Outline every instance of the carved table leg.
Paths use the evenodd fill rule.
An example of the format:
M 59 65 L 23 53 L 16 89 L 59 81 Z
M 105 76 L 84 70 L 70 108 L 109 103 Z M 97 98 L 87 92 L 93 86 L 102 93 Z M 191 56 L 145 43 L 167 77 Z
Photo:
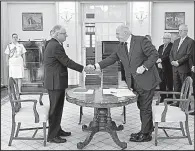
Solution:
M 123 149 L 127 148 L 127 143 L 125 142 L 121 142 L 119 139 L 117 134 L 115 130 L 113 130 L 110 128 L 108 128 L 107 131 L 111 136 L 115 143 Z
M 80 149 L 84 148 L 85 146 L 89 144 L 89 143 L 92 139 L 96 132 L 98 132 L 98 128 L 94 128 L 88 135 L 84 142 L 80 142 L 77 144 L 77 148 Z
M 89 131 L 89 133 L 87 137 L 84 142 L 80 142 L 77 144 L 77 148 L 80 149 L 84 148 L 85 146 L 89 144 L 89 143 L 92 139 L 95 134 L 96 133 L 100 131 L 108 132 L 111 136 L 115 143 L 123 149 L 127 148 L 127 143 L 123 142 L 120 141 L 117 135 L 116 131 L 120 131 L 124 129 L 123 125 L 119 125 L 118 127 L 114 121 L 112 121 L 110 113 L 110 108 L 95 108 L 94 111 L 94 117 L 92 122 L 90 122 L 89 126 L 83 125 L 82 128 L 83 131 Z
M 119 125 L 118 127 L 114 121 L 112 121 L 111 116 L 110 109 L 107 109 L 107 123 L 108 123 L 105 130 L 110 134 L 115 143 L 123 149 L 127 148 L 127 144 L 126 142 L 122 142 L 120 141 L 116 132 L 116 131 L 120 131 L 124 129 L 123 125 Z
M 92 131 L 93 122 L 94 121 L 90 122 L 89 126 L 85 125 L 82 125 L 82 130 L 85 131 Z

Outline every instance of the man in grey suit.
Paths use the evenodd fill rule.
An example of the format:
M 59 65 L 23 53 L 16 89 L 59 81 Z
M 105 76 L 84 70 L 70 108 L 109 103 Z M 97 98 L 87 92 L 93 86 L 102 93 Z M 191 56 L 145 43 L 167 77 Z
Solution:
M 180 38 L 176 39 L 173 44 L 172 48 L 170 52 L 170 61 L 172 65 L 173 69 L 173 81 L 174 91 L 180 92 L 181 90 L 182 85 L 187 76 L 190 76 L 191 72 L 189 61 L 191 52 L 194 51 L 194 40 L 187 36 L 188 30 L 188 29 L 187 25 L 181 24 L 179 27 L 179 34 Z M 177 104 L 172 104 L 175 106 L 179 106 L 179 102 L 175 103 Z M 179 98 L 178 94 L 176 97 Z
M 150 41 L 146 37 L 142 36 L 136 36 L 132 34 L 128 27 L 124 25 L 120 25 L 116 30 L 116 38 L 121 42 L 118 46 L 118 50 L 105 59 L 97 63 L 94 66 L 90 65 L 86 66 L 92 70 L 100 70 L 108 66 L 113 64 L 117 61 L 121 60 L 124 67 L 126 80 L 129 89 L 134 88 L 138 95 L 137 105 L 140 110 L 141 128 L 140 132 L 131 134 L 130 141 L 139 142 L 151 141 L 152 137 L 151 134 L 153 130 L 152 109 L 152 102 L 156 86 L 161 82 L 155 63 L 159 56 L 157 51 Z
M 63 47 L 63 43 L 66 39 L 67 35 L 65 28 L 59 25 L 57 25 L 53 27 L 53 37 L 49 42 L 44 53 L 44 86 L 48 91 L 50 103 L 49 118 L 49 122 L 48 137 L 47 141 L 50 142 L 58 143 L 62 143 L 66 142 L 66 139 L 63 139 L 59 136 L 70 136 L 72 132 L 67 132 L 63 131 L 60 124 L 61 124 L 61 119 L 63 110 L 65 93 L 65 89 L 68 88 L 68 72 L 67 68 L 70 68 L 77 71 L 82 72 L 83 70 L 83 66 L 79 64 L 76 63 L 68 57 Z

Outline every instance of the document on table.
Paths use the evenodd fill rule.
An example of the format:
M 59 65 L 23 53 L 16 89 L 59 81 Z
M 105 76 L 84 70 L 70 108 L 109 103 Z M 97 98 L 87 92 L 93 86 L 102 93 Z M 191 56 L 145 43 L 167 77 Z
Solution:
M 127 89 L 117 89 L 112 88 L 108 89 L 103 89 L 103 94 L 111 94 L 117 97 L 122 97 L 126 96 L 135 97 L 136 96 L 131 90 Z
M 93 94 L 94 90 L 92 89 L 76 89 L 75 88 L 74 93 L 85 94 Z

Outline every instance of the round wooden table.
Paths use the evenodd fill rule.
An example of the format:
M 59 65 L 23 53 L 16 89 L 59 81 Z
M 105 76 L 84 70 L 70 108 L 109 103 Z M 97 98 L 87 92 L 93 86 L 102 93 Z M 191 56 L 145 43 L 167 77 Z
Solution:
M 77 144 L 77 148 L 80 149 L 84 148 L 85 146 L 89 144 L 95 134 L 96 133 L 100 131 L 108 132 L 111 136 L 115 143 L 123 149 L 127 148 L 127 143 L 125 142 L 121 142 L 118 137 L 116 131 L 120 131 L 124 129 L 123 125 L 121 125 L 117 126 L 116 124 L 111 118 L 110 108 L 123 106 L 136 102 L 137 98 L 136 96 L 134 97 L 127 97 L 129 96 L 121 97 L 119 98 L 113 95 L 107 94 L 103 94 L 103 90 L 100 86 L 100 88 L 86 87 L 79 87 L 73 89 L 67 90 L 66 94 L 66 98 L 68 102 L 81 106 L 86 107 L 90 107 L 94 108 L 94 116 L 93 121 L 90 122 L 89 126 L 83 125 L 82 128 L 83 131 L 88 131 L 89 133 L 88 137 L 83 141 L 85 142 L 80 142 Z M 88 89 L 86 90 L 90 89 L 89 88 L 94 90 L 93 94 L 74 93 L 76 92 Z

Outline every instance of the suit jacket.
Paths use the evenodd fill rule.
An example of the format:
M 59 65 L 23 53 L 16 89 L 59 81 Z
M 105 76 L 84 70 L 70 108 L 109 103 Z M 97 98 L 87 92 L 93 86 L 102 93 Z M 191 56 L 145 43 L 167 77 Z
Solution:
M 155 87 L 161 82 L 155 63 L 159 56 L 157 51 L 150 41 L 145 37 L 141 36 L 136 36 L 132 35 L 130 47 L 130 55 L 127 54 L 129 53 L 125 50 L 123 45 L 121 44 L 118 45 L 118 51 L 114 52 L 108 57 L 100 62 L 99 63 L 101 69 L 102 69 L 114 63 L 120 59 L 124 67 L 125 72 L 126 82 L 128 86 L 128 88 L 131 88 L 131 78 L 133 77 L 138 85 L 142 88 L 146 90 L 150 90 Z M 144 73 L 140 75 L 136 74 L 136 72 L 137 68 L 142 65 L 143 65 L 149 70 L 144 72 Z
M 167 73 L 171 73 L 170 72 L 172 73 L 172 65 L 171 65 L 169 57 L 170 53 L 173 43 L 170 42 L 165 49 L 163 53 L 163 49 L 164 45 L 163 43 L 161 46 L 160 45 L 158 50 L 159 56 L 159 57 L 162 61 L 162 70 Z
M 70 68 L 77 71 L 82 72 L 83 68 L 83 66 L 79 64 L 76 63 L 67 56 L 63 47 L 56 39 L 52 38 L 48 44 L 44 53 L 44 87 L 49 90 L 62 89 L 66 89 L 68 86 L 68 72 L 67 68 Z
M 177 51 L 180 40 L 180 38 L 176 39 L 173 44 L 173 46 L 170 53 L 170 62 L 178 60 L 179 65 L 178 67 L 172 66 L 173 68 L 173 72 L 176 72 L 177 71 L 181 73 L 189 73 L 191 71 L 190 68 L 189 61 L 191 52 L 194 51 L 194 43 L 192 38 L 191 40 L 191 38 L 187 36 L 181 45 L 178 51 Z
M 193 67 L 191 66 L 195 66 L 195 48 L 194 50 L 195 46 L 194 48 L 195 45 L 195 41 L 192 42 L 194 42 L 192 48 L 193 46 L 193 48 L 190 55 L 189 63 L 190 65 L 190 69 Z

